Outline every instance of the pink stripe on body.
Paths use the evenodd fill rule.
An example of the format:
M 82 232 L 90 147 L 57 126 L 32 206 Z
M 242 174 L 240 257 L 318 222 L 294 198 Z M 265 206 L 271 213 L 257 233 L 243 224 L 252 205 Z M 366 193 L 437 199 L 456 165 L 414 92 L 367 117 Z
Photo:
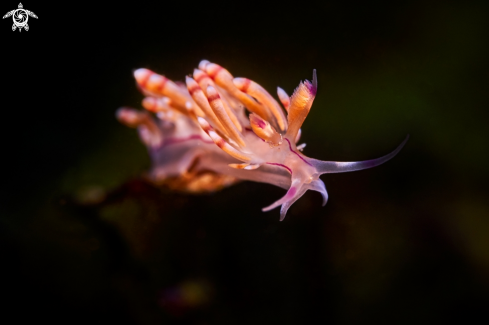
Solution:
M 279 166 L 284 168 L 288 170 L 291 175 L 292 175 L 292 170 L 288 167 L 285 165 L 277 163 L 266 162 L 266 164 L 271 165 Z
M 286 137 L 285 139 L 288 143 L 290 151 L 297 155 L 297 156 L 307 164 L 310 166 L 313 166 L 308 162 L 296 152 L 291 148 L 291 146 L 290 142 Z

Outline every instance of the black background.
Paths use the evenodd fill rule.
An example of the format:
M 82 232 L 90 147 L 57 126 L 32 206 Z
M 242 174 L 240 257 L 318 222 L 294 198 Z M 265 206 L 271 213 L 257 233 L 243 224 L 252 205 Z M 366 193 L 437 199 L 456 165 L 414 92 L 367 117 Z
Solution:
M 483 1 L 432 1 L 336 1 L 284 3 L 232 2 L 212 3 L 138 2 L 127 4 L 23 2 L 24 8 L 33 11 L 40 19 L 29 18 L 30 31 L 11 32 L 12 19 L 1 20 L 2 106 L 2 189 L 0 241 L 3 304 L 2 315 L 8 323 L 49 321 L 53 323 L 202 324 L 259 324 L 458 323 L 485 317 L 489 291 L 488 114 L 488 5 Z M 252 78 L 272 92 L 278 84 L 290 93 L 301 79 L 311 78 L 312 68 L 318 69 L 319 93 L 303 131 L 307 156 L 327 160 L 363 160 L 387 154 L 409 133 L 412 137 L 401 153 L 386 165 L 373 170 L 324 177 L 331 201 L 322 209 L 318 194 L 307 194 L 295 204 L 282 224 L 278 220 L 278 211 L 263 214 L 260 209 L 280 197 L 284 191 L 265 184 L 243 183 L 211 195 L 193 196 L 156 189 L 140 180 L 139 175 L 150 166 L 148 158 L 134 131 L 120 126 L 113 116 L 116 109 L 123 105 L 138 107 L 141 96 L 133 85 L 132 70 L 143 66 L 180 81 L 204 58 L 222 65 L 235 75 Z M 164 293 L 181 288 L 190 282 L 205 293 L 197 305 L 164 302 Z M 115 198 L 91 208 L 80 204 L 81 197 L 93 186 Z M 17 7 L 18 3 L 2 3 L 0 10 L 5 13 Z

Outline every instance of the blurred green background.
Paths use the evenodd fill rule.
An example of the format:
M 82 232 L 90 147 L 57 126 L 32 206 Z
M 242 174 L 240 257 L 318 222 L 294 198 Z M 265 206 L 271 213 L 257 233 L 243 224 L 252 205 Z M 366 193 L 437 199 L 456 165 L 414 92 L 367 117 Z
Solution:
M 332 1 L 295 3 L 203 2 L 199 5 L 139 1 L 129 5 L 110 5 L 86 2 L 62 5 L 23 3 L 40 18 L 29 20 L 29 32 L 11 32 L 11 21 L 3 20 L 1 27 L 3 73 L 2 104 L 3 182 L 0 229 L 2 316 L 11 323 L 48 321 L 53 324 L 119 323 L 124 324 L 423 324 L 472 323 L 476 319 L 488 321 L 489 283 L 489 200 L 487 162 L 489 158 L 489 61 L 489 4 L 485 1 Z M 180 81 L 204 58 L 222 65 L 236 75 L 256 80 L 273 94 L 277 85 L 291 93 L 301 80 L 310 79 L 314 68 L 318 71 L 319 93 L 302 129 L 306 155 L 321 160 L 354 161 L 379 157 L 393 150 L 408 133 L 412 136 L 403 150 L 385 165 L 359 172 L 322 176 L 331 199 L 323 209 L 320 194 L 309 192 L 292 207 L 282 223 L 277 210 L 262 214 L 261 209 L 282 196 L 284 191 L 266 184 L 245 182 L 209 195 L 193 196 L 156 188 L 140 179 L 150 161 L 134 130 L 118 125 L 114 115 L 118 106 L 140 107 L 141 96 L 134 85 L 132 70 L 143 66 Z M 16 8 L 17 3 L 1 4 L 4 13 Z

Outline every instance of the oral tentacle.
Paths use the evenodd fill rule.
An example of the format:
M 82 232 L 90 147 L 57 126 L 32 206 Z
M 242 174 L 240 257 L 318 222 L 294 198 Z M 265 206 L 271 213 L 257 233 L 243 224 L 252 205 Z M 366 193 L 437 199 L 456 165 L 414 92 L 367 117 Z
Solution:
M 323 202 L 322 206 L 325 206 L 328 200 L 328 194 L 325 188 L 324 183 L 320 180 L 315 180 L 308 184 L 303 184 L 301 188 L 297 192 L 295 196 L 291 199 L 283 203 L 281 207 L 280 214 L 280 221 L 283 221 L 290 207 L 309 190 L 317 191 L 321 194 L 323 198 Z
M 262 211 L 266 212 L 271 210 L 283 204 L 288 201 L 292 200 L 296 195 L 301 188 L 300 185 L 301 181 L 299 180 L 293 180 L 291 186 L 287 192 L 283 197 L 272 204 L 262 209 Z
M 319 174 L 332 173 L 339 173 L 355 171 L 371 168 L 382 164 L 393 158 L 403 147 L 409 139 L 409 134 L 405 139 L 395 150 L 388 154 L 382 157 L 370 160 L 361 161 L 353 162 L 342 162 L 324 161 L 308 158 L 309 163 L 314 166 Z
M 328 194 L 325 187 L 324 183 L 322 180 L 318 179 L 319 180 L 312 181 L 311 183 L 303 185 L 307 188 L 307 189 L 319 192 L 322 196 L 323 199 L 322 206 L 325 206 L 328 200 Z
M 295 197 L 294 197 L 290 200 L 282 204 L 280 212 L 280 221 L 283 221 L 289 208 L 307 191 L 307 190 L 308 189 L 303 186 L 298 192 Z

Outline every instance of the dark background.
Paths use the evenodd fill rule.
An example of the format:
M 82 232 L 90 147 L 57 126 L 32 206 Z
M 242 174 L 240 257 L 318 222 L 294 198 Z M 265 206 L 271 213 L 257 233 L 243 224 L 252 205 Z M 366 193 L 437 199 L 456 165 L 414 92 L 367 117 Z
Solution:
M 30 31 L 11 32 L 11 18 L 0 21 L 1 49 L 2 192 L 0 231 L 1 323 L 102 324 L 434 324 L 486 322 L 489 297 L 488 107 L 489 103 L 489 13 L 487 1 L 432 1 L 339 1 L 276 3 L 231 2 L 213 3 L 136 2 L 130 5 L 81 2 L 52 4 L 23 2 L 24 8 L 33 11 L 40 19 L 29 18 Z M 304 154 L 317 159 L 346 161 L 376 158 L 393 150 L 408 133 L 412 136 L 404 149 L 385 165 L 366 171 L 322 176 L 331 199 L 323 209 L 320 194 L 308 192 L 292 207 L 282 223 L 277 210 L 263 214 L 260 210 L 283 195 L 283 190 L 264 184 L 245 182 L 209 195 L 191 196 L 158 189 L 144 182 L 139 175 L 149 168 L 149 159 L 134 130 L 123 127 L 115 121 L 114 111 L 121 106 L 140 107 L 141 96 L 136 89 L 131 70 L 143 66 L 180 81 L 204 58 L 222 65 L 236 75 L 256 80 L 273 94 L 277 84 L 290 93 L 302 79 L 311 78 L 313 67 L 318 70 L 319 92 L 303 128 Z M 2 2 L 2 15 L 18 6 L 17 2 Z

